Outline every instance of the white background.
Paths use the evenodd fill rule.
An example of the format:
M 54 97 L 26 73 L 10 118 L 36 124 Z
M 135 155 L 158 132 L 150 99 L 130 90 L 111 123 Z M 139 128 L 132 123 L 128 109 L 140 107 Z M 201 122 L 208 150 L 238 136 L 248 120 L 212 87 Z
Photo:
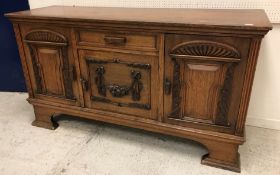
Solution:
M 30 6 L 32 8 L 44 7 L 51 5 L 65 5 L 88 6 L 101 6 L 124 7 L 142 7 L 151 8 L 155 7 L 186 8 L 254 8 L 265 9 L 270 19 L 274 24 L 274 28 L 265 38 L 262 45 L 256 72 L 247 120 L 247 124 L 280 130 L 280 25 L 275 23 L 280 23 L 280 0 L 39 0 L 29 0 Z
M 166 7 L 171 8 L 244 8 L 246 9 L 251 8 L 260 9 L 264 9 L 273 23 L 280 23 L 280 0 L 39 0 L 41 1 L 35 0 L 29 0 L 31 8 L 43 7 L 51 4 L 60 5 L 66 5 L 70 6 L 74 5 L 81 6 L 98 6 L 121 7 L 135 7 L 158 8 L 162 8 Z

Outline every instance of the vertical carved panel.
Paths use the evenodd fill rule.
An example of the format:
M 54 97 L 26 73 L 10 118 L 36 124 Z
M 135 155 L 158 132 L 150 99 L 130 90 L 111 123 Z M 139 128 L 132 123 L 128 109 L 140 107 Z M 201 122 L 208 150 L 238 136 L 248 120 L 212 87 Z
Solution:
M 42 84 L 41 80 L 42 81 L 39 69 L 39 64 L 37 60 L 36 59 L 37 57 L 36 56 L 35 49 L 33 47 L 35 46 L 29 45 L 28 46 L 29 50 L 31 58 L 32 58 L 32 64 L 34 72 L 36 85 L 37 89 L 36 88 L 36 93 L 40 94 L 41 92 L 42 94 Z
M 62 49 L 62 53 L 63 67 L 63 75 L 64 79 L 62 80 L 64 80 L 65 94 L 66 98 L 71 99 L 75 99 L 73 92 L 73 84 L 72 86 L 73 81 L 73 77 L 70 75 L 73 74 L 73 73 L 70 66 L 69 62 L 68 57 L 67 47 L 65 45 Z
M 224 85 L 220 91 L 220 98 L 218 104 L 218 109 L 217 116 L 215 122 L 216 124 L 221 125 L 230 125 L 230 123 L 228 123 L 227 118 L 229 107 L 230 103 L 229 105 L 231 95 L 233 75 L 234 69 L 234 64 L 229 64 L 227 70 L 224 82 Z
M 176 59 L 174 57 L 173 60 L 174 64 L 173 69 L 173 77 L 172 94 L 172 111 L 169 115 L 169 117 L 174 118 L 181 118 L 181 94 L 180 90 L 181 92 L 180 69 L 180 65 Z
M 141 73 L 137 71 L 132 71 L 131 74 L 133 81 L 132 79 L 132 84 L 130 88 L 131 90 L 132 96 L 132 100 L 135 101 L 139 101 L 140 99 L 140 93 L 143 87 L 143 85 L 141 81 L 140 82 L 141 77 Z
M 103 96 L 105 97 L 106 95 L 106 89 L 104 77 L 105 70 L 103 66 L 101 66 L 97 68 L 96 71 L 97 77 L 96 75 L 95 81 L 98 89 L 98 93 Z

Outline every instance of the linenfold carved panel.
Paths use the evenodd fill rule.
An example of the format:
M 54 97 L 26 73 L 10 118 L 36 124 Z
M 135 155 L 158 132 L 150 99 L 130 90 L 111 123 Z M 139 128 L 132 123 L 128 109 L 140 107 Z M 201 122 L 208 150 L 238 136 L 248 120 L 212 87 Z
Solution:
M 194 41 L 190 41 L 179 44 L 172 48 L 170 54 L 178 55 L 193 56 L 200 56 L 215 57 L 234 58 L 239 58 L 240 56 L 240 52 L 239 54 L 238 50 L 231 46 L 226 44 L 212 41 L 200 40 L 196 40 Z

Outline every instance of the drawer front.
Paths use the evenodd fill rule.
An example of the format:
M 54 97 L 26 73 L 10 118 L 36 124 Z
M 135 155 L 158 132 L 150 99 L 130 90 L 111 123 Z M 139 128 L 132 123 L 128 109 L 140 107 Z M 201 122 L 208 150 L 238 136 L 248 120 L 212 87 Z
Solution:
M 223 132 L 233 132 L 235 125 L 239 107 L 247 60 L 250 40 L 242 38 L 201 36 L 191 35 L 170 35 L 166 35 L 165 58 L 165 84 L 164 109 L 165 121 L 171 123 L 184 126 Z
M 77 41 L 77 45 L 91 46 L 104 47 L 112 47 L 126 49 L 148 50 L 156 50 L 157 48 L 157 39 L 156 35 L 131 34 L 130 33 L 120 32 L 113 33 L 104 31 L 84 30 L 81 29 L 76 31 Z
M 148 118 L 156 118 L 156 99 L 152 96 L 156 96 L 157 85 L 153 79 L 156 79 L 156 71 L 157 59 L 150 56 L 148 57 L 139 55 L 125 54 L 110 52 L 95 51 L 79 50 L 79 56 L 81 67 L 81 81 L 84 93 L 85 101 L 87 108 L 99 109 L 118 113 L 127 114 Z

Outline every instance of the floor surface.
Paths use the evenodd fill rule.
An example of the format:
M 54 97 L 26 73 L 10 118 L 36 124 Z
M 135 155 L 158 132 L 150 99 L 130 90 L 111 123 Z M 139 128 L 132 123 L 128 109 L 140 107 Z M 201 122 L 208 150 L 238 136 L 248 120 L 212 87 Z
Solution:
M 193 175 L 231 175 L 236 173 L 206 166 L 200 164 L 201 156 L 208 152 L 206 149 L 197 143 L 186 140 L 142 131 L 98 122 L 90 122 L 71 120 L 63 120 L 59 122 L 60 126 L 54 131 L 31 126 L 34 116 L 32 106 L 25 101 L 27 94 L 23 93 L 0 93 L 0 175 Z M 247 175 L 280 175 L 280 131 L 251 127 L 247 126 L 247 141 L 244 145 L 240 147 L 242 174 Z

